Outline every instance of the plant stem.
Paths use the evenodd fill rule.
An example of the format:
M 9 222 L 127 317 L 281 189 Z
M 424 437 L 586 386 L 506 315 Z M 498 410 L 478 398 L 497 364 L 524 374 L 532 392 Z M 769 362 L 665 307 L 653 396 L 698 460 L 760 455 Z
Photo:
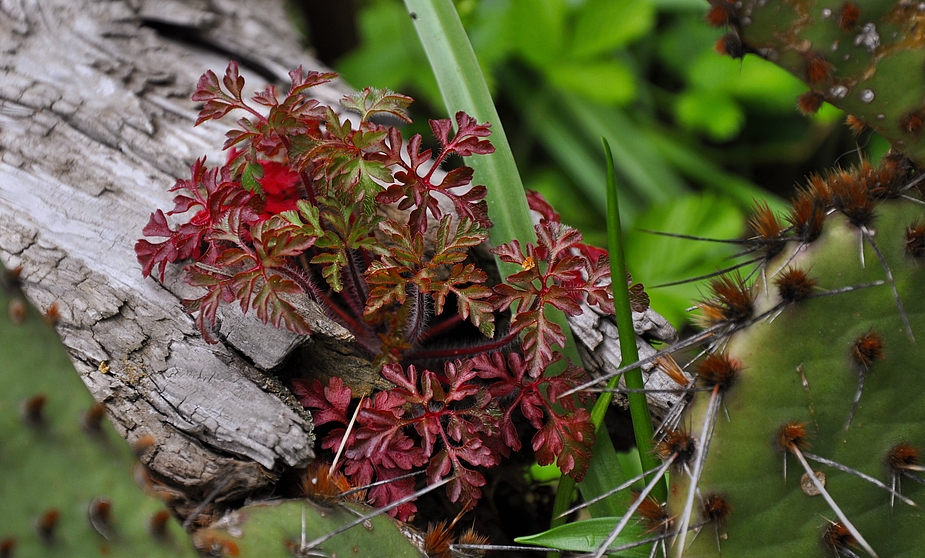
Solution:
M 625 363 L 633 363 L 639 360 L 629 296 L 629 287 L 626 280 L 626 271 L 617 191 L 613 158 L 610 146 L 606 138 L 602 138 L 607 161 L 608 193 L 608 247 L 610 256 L 611 274 L 617 326 L 620 340 L 621 354 L 621 365 Z M 647 400 L 646 394 L 638 391 L 627 393 L 637 448 L 643 470 L 648 471 L 657 468 L 659 464 L 653 452 L 654 430 Z M 640 367 L 625 371 L 623 376 L 626 387 L 631 390 L 640 390 L 645 388 Z M 592 412 L 592 421 L 601 421 L 612 396 L 612 392 L 606 392 L 601 394 Z M 660 502 L 666 501 L 667 495 L 667 486 L 663 478 L 652 491 L 653 495 Z M 619 378 L 613 377 L 607 385 L 610 389 L 614 387 Z

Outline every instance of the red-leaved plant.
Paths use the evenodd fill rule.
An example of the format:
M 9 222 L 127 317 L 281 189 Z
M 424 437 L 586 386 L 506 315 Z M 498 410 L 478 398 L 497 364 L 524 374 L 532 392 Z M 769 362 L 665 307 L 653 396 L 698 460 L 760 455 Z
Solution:
M 201 77 L 192 100 L 204 102 L 197 123 L 220 118 L 235 110 L 246 113 L 227 134 L 228 163 L 209 169 L 202 158 L 192 165 L 190 178 L 176 181 L 173 210 L 154 212 L 142 233 L 162 241 L 138 240 L 135 249 L 145 277 L 158 269 L 162 281 L 167 264 L 187 259 L 186 281 L 203 290 L 200 297 L 184 301 L 206 340 L 214 342 L 212 331 L 219 305 L 237 302 L 244 312 L 254 310 L 262 321 L 306 335 L 312 332 L 288 295 L 307 294 L 356 336 L 355 351 L 381 367 L 381 376 L 396 386 L 357 403 L 340 378 L 294 380 L 293 392 L 312 413 L 315 426 L 330 425 L 321 448 L 334 450 L 344 441 L 344 473 L 356 487 L 394 478 L 369 490 L 368 501 L 380 507 L 414 492 L 414 480 L 404 473 L 425 467 L 429 484 L 452 475 L 446 493 L 466 509 L 475 505 L 486 481 L 479 468 L 492 466 L 522 446 L 514 424 L 519 413 L 537 430 L 531 443 L 539 464 L 557 463 L 562 472 L 581 481 L 588 465 L 595 436 L 586 410 L 575 397 L 557 398 L 580 381 L 584 372 L 570 364 L 559 376 L 543 375 L 560 358 L 566 335 L 547 313 L 554 307 L 570 315 L 580 314 L 582 302 L 613 312 L 609 268 L 605 254 L 582 244 L 580 233 L 560 223 L 557 214 L 535 195 L 530 205 L 544 217 L 536 227 L 538 243 L 523 246 L 516 240 L 491 250 L 502 260 L 522 267 L 499 285 L 487 286 L 488 275 L 469 260 L 469 249 L 487 240 L 486 187 L 471 185 L 473 169 L 460 165 L 435 183 L 435 172 L 448 157 L 493 153 L 489 127 L 460 112 L 451 120 L 429 122 L 440 147 L 435 161 L 417 134 L 404 145 L 398 128 L 376 123 L 374 117 L 385 113 L 409 122 L 407 96 L 369 88 L 341 100 L 341 107 L 360 116 L 356 125 L 308 96 L 309 88 L 335 78 L 331 73 L 292 71 L 289 91 L 281 98 L 273 85 L 253 97 L 254 107 L 242 98 L 244 80 L 232 61 L 221 80 L 210 70 Z M 424 343 L 437 330 L 445 331 L 467 320 L 483 334 L 486 341 L 455 349 L 429 348 Z M 407 221 L 384 218 L 378 207 L 394 205 Z M 403 520 L 415 513 L 413 502 L 392 510 Z M 509 327 L 496 328 L 496 316 L 510 311 Z M 359 403 L 356 425 L 347 435 L 348 418 Z M 637 310 L 644 309 L 645 297 L 637 285 Z M 455 304 L 455 315 L 442 317 L 447 304 Z M 438 371 L 419 365 L 442 361 Z M 439 204 L 441 197 L 453 207 L 450 214 Z

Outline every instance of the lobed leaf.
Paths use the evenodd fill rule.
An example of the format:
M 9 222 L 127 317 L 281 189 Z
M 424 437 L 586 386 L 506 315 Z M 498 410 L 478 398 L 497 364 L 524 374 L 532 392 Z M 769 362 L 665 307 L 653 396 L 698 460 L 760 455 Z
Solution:
M 407 96 L 399 94 L 387 89 L 379 89 L 367 87 L 360 92 L 345 96 L 341 101 L 341 105 L 345 108 L 359 113 L 363 122 L 368 121 L 374 115 L 383 113 L 392 115 L 407 123 L 412 123 L 406 108 L 413 100 Z

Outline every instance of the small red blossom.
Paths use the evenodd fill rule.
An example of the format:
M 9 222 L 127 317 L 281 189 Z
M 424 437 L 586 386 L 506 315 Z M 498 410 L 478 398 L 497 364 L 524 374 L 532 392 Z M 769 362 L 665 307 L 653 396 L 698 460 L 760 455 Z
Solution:
M 258 179 L 264 194 L 266 203 L 261 218 L 267 218 L 285 211 L 297 209 L 296 202 L 302 198 L 301 189 L 301 179 L 299 173 L 295 172 L 287 165 L 274 161 L 258 161 L 264 172 L 263 177 Z

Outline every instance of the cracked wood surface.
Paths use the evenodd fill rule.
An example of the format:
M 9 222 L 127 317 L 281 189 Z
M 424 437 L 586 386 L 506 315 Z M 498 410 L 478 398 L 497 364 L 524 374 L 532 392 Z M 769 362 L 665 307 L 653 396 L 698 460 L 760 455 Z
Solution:
M 258 370 L 227 344 L 207 345 L 180 304 L 183 283 L 143 279 L 132 248 L 153 209 L 173 207 L 168 189 L 202 153 L 220 162 L 225 128 L 214 122 L 193 129 L 198 110 L 189 99 L 200 74 L 210 68 L 221 75 L 230 57 L 238 60 L 251 88 L 272 81 L 288 83 L 287 71 L 301 64 L 310 70 L 321 67 L 302 52 L 297 34 L 289 27 L 280 1 L 193 0 L 0 0 L 0 259 L 9 267 L 21 266 L 25 292 L 41 310 L 55 303 L 62 314 L 58 329 L 79 372 L 97 399 L 105 402 L 120 432 L 131 442 L 150 434 L 157 443 L 141 457 L 155 476 L 195 500 L 218 489 L 219 501 L 267 487 L 284 468 L 306 465 L 313 457 L 311 420 L 273 379 Z M 340 83 L 317 89 L 320 101 L 334 104 L 349 90 Z M 343 333 L 337 324 L 327 323 L 334 338 Z

